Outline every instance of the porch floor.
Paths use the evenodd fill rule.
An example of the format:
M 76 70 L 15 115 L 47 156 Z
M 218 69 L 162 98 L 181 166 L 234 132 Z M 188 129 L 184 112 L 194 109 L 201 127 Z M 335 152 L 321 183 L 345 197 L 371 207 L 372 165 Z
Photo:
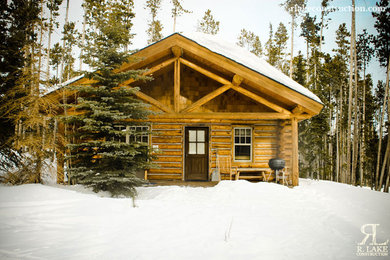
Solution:
M 209 181 L 187 181 L 175 180 L 171 181 L 167 180 L 150 180 L 149 183 L 149 185 L 154 186 L 180 186 L 199 187 L 212 187 L 218 184 L 218 183 L 216 180 L 215 182 Z

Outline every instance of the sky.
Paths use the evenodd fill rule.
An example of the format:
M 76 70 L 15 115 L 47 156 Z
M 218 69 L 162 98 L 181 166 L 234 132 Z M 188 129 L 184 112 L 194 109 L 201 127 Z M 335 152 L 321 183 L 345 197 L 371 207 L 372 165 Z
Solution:
M 231 43 L 236 43 L 241 29 L 250 30 L 260 37 L 263 47 L 268 39 L 269 33 L 269 24 L 271 23 L 275 31 L 281 21 L 287 28 L 290 37 L 291 33 L 291 18 L 284 8 L 279 5 L 286 0 L 181 0 L 182 6 L 193 12 L 177 18 L 176 31 L 189 33 L 196 31 L 197 24 L 201 19 L 207 9 L 210 9 L 214 19 L 220 22 L 220 29 L 218 33 L 219 37 Z M 351 0 L 333 0 L 329 5 L 340 8 L 339 10 L 329 14 L 328 28 L 324 30 L 324 36 L 325 38 L 323 48 L 324 52 L 332 52 L 332 49 L 336 48 L 335 39 L 335 33 L 340 24 L 345 23 L 350 29 L 351 17 L 351 12 L 349 8 L 351 5 Z M 151 16 L 145 8 L 145 0 L 134 0 L 134 10 L 136 15 L 133 21 L 133 28 L 132 32 L 136 34 L 133 40 L 133 45 L 131 49 L 144 48 L 147 44 L 147 25 L 151 18 Z M 357 34 L 362 33 L 363 29 L 367 29 L 368 33 L 376 34 L 374 26 L 375 21 L 371 14 L 371 9 L 375 7 L 376 0 L 356 0 L 356 7 L 358 7 L 356 14 L 356 27 Z M 171 15 L 171 11 L 172 7 L 171 0 L 162 0 L 162 6 L 158 16 L 164 27 L 162 33 L 165 37 L 173 33 L 173 19 Z M 77 27 L 81 30 L 83 12 L 81 6 L 82 0 L 70 0 L 70 13 L 69 20 L 78 22 Z M 385 80 L 386 68 L 381 68 L 374 58 L 367 71 L 373 74 L 374 84 L 376 85 L 376 80 Z M 299 36 L 301 32 L 299 26 L 295 29 L 294 38 L 294 55 L 296 55 L 300 49 L 304 55 L 306 52 L 306 46 L 303 38 Z M 317 16 L 317 21 L 320 21 L 320 12 L 321 0 L 307 0 L 307 9 L 311 16 Z M 63 4 L 61 13 L 65 13 L 65 4 Z M 290 39 L 288 42 L 288 53 L 290 50 Z

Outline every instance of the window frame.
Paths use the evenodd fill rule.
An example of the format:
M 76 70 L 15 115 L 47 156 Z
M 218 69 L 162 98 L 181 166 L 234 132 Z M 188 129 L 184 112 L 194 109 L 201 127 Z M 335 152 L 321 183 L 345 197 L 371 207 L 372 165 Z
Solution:
M 253 160 L 253 128 L 249 126 L 235 126 L 237 127 L 233 127 L 233 161 L 236 162 L 252 162 Z M 237 143 L 235 142 L 236 134 L 236 130 L 242 130 L 240 129 L 250 130 L 250 144 L 243 144 Z M 249 160 L 241 159 L 236 159 L 236 146 L 249 146 L 250 151 L 249 152 Z M 246 135 L 246 133 L 244 137 L 248 137 Z M 241 135 L 237 136 L 240 137 L 240 136 Z
M 140 125 L 134 126 L 136 125 L 132 126 L 126 125 L 128 126 L 122 125 L 115 125 L 114 128 L 120 128 L 119 131 L 126 131 L 135 130 L 135 132 L 137 132 L 137 128 L 144 128 L 148 129 L 145 131 L 149 131 L 150 130 L 150 126 L 138 126 Z M 147 134 L 138 136 L 134 136 L 134 141 L 138 143 L 143 144 L 149 145 L 150 143 L 150 135 L 149 133 Z M 124 141 L 119 138 L 118 142 L 123 142 L 127 144 L 130 144 L 131 137 L 133 137 L 133 135 L 127 133 L 125 136 L 125 140 Z M 147 138 L 147 142 L 143 142 L 142 140 L 144 136 L 145 137 Z M 141 140 L 137 142 L 137 138 L 141 138 Z M 116 137 L 113 139 L 115 140 L 118 138 Z

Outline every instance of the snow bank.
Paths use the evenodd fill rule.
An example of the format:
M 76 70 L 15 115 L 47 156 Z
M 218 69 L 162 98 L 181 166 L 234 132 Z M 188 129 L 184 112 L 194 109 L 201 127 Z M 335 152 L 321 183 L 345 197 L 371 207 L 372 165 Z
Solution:
M 365 259 L 356 255 L 357 245 L 366 236 L 359 231 L 362 225 L 370 223 L 378 224 L 376 238 L 379 243 L 390 238 L 390 195 L 337 183 L 321 181 L 301 180 L 301 186 L 292 189 L 272 183 L 251 183 L 244 181 L 223 181 L 214 187 L 182 187 L 176 186 L 144 187 L 138 188 L 139 196 L 133 209 L 131 199 L 119 199 L 109 198 L 102 194 L 97 195 L 79 186 L 66 187 L 60 186 L 26 185 L 12 187 L 0 186 L 0 259 Z

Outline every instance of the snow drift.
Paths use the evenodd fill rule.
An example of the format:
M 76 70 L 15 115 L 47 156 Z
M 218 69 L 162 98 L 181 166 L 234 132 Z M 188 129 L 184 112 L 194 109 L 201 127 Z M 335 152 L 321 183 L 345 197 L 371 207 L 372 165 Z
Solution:
M 0 259 L 365 259 L 357 254 L 357 245 L 366 237 L 361 231 L 362 225 L 370 223 L 378 224 L 376 232 L 376 241 L 383 242 L 390 238 L 390 196 L 387 194 L 341 184 L 323 181 L 301 180 L 301 185 L 292 189 L 272 183 L 252 183 L 245 181 L 222 181 L 216 187 L 202 188 L 170 186 L 144 187 L 138 189 L 139 195 L 134 208 L 130 199 L 109 198 L 103 194 L 95 194 L 78 186 L 65 187 L 60 186 L 26 185 L 9 187 L 0 185 Z

